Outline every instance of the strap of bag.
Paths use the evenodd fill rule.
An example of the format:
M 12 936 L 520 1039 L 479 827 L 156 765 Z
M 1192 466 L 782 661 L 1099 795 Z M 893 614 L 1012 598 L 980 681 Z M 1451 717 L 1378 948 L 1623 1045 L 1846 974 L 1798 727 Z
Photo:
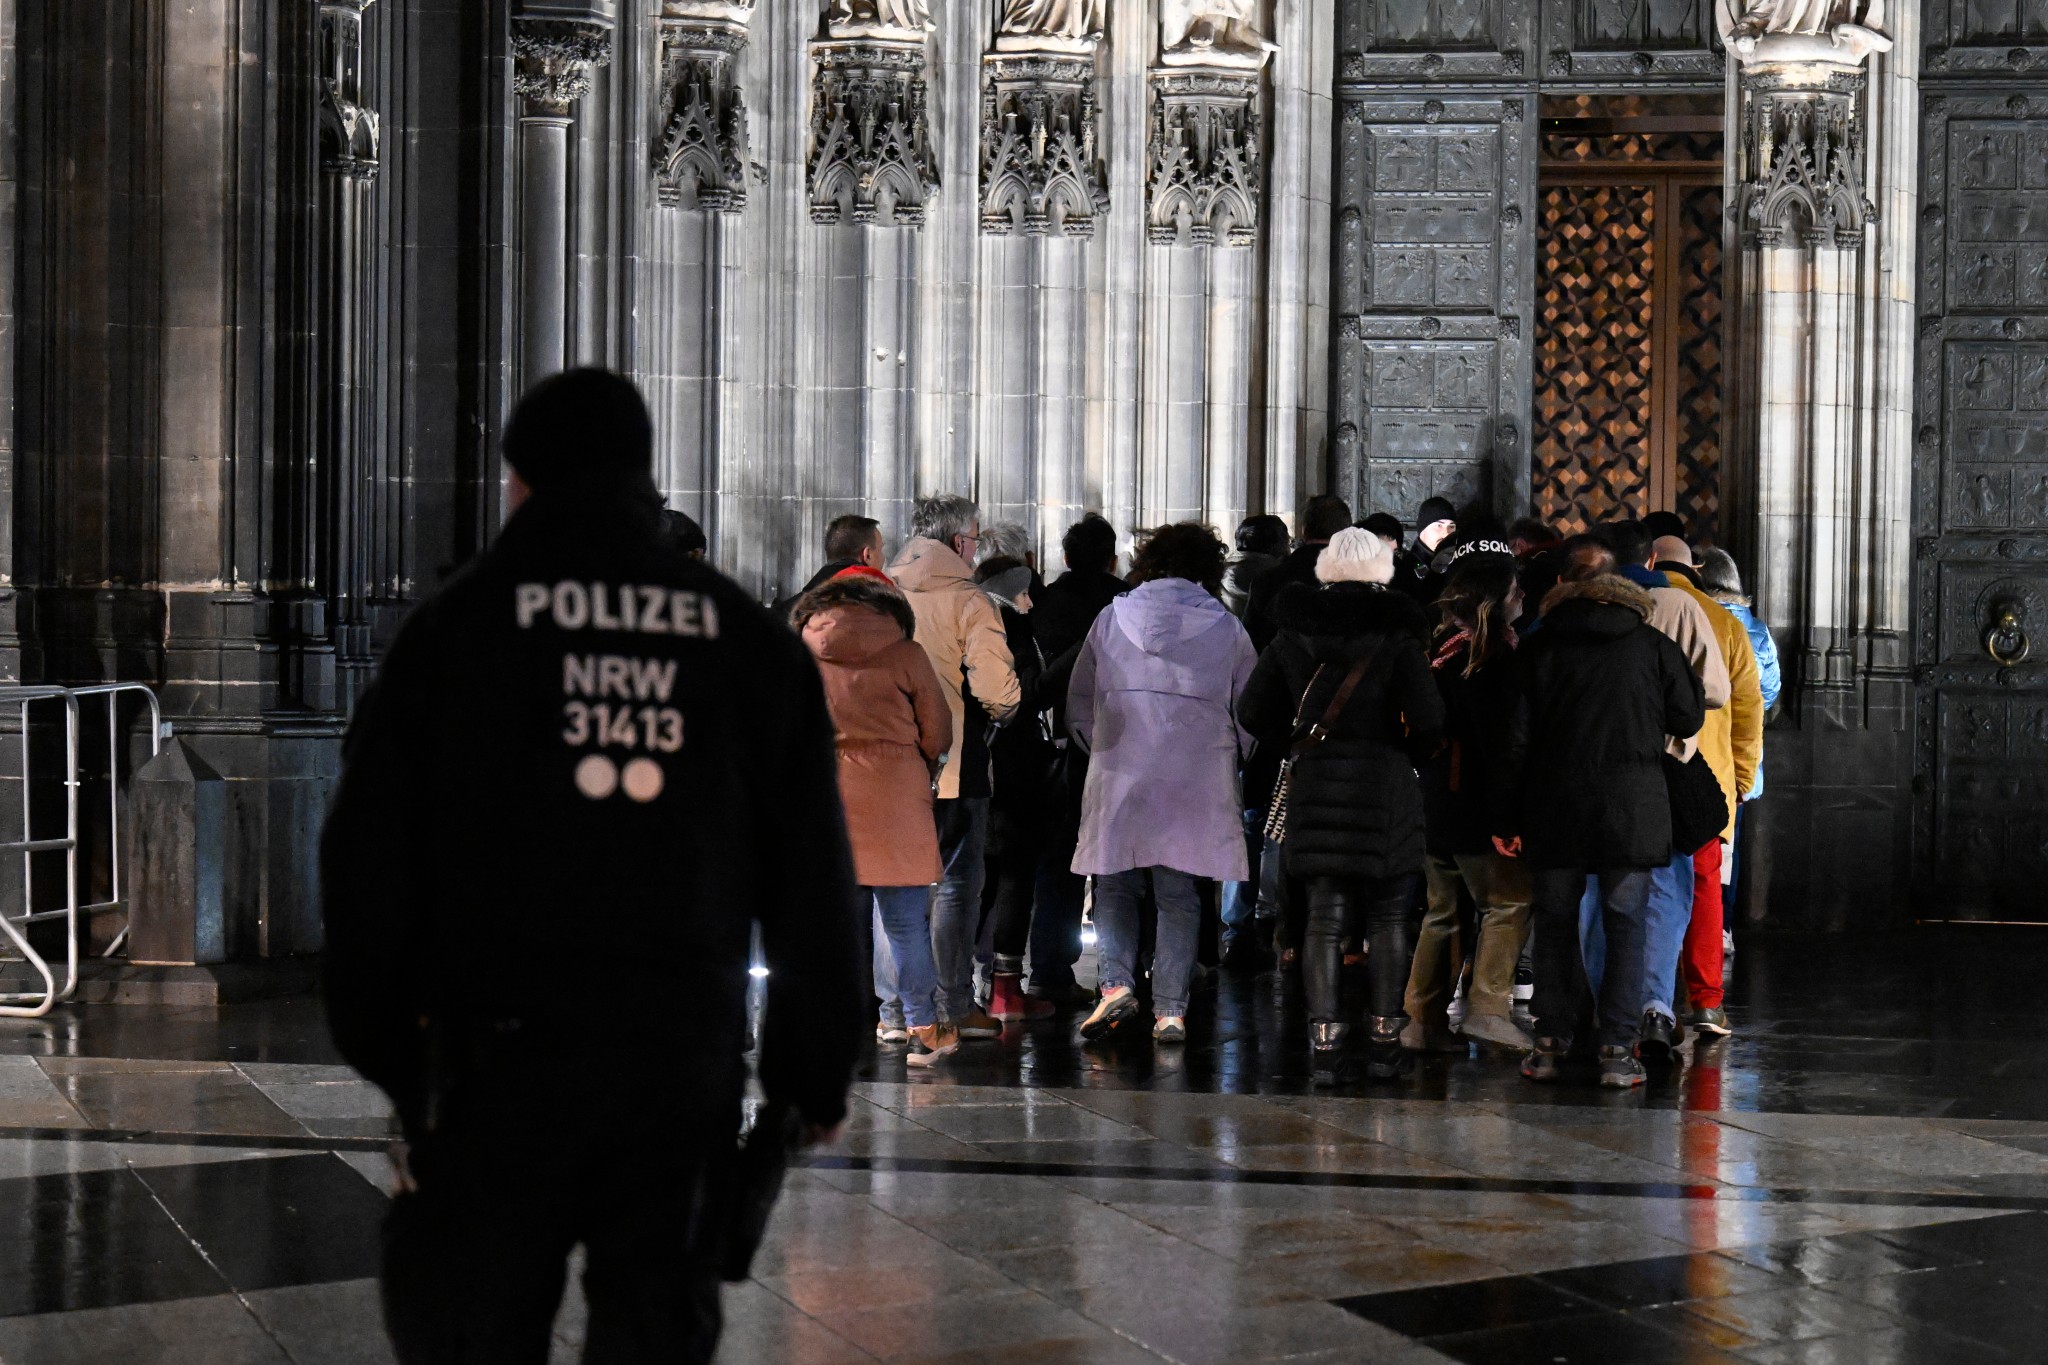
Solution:
M 1290 756 L 1299 757 L 1325 740 L 1359 686 L 1379 651 L 1376 644 L 1370 651 L 1352 664 L 1320 718 L 1294 741 Z M 1315 679 L 1311 678 L 1310 688 L 1304 691 L 1304 703 L 1309 691 L 1313 690 Z

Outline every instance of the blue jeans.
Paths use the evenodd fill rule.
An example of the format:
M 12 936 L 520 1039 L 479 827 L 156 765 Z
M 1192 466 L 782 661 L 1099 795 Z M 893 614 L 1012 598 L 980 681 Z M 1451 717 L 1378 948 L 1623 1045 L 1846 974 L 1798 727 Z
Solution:
M 976 1010 L 973 985 L 975 945 L 980 923 L 989 819 L 989 798 L 938 799 L 935 809 L 943 872 L 931 905 L 931 931 L 933 955 L 937 969 L 941 1003 L 947 1020 L 958 1023 Z
M 988 798 L 939 799 L 935 804 L 943 874 L 930 901 L 930 952 L 936 968 L 941 1012 L 947 1020 L 957 1024 L 976 1010 L 973 985 L 975 941 L 979 926 L 989 808 Z M 897 993 L 896 966 L 892 955 L 882 953 L 878 934 L 874 965 L 876 993 L 886 1003 Z M 884 1022 L 899 1022 L 884 1010 Z
M 1103 988 L 1135 987 L 1142 926 L 1140 918 L 1146 885 L 1150 881 L 1157 920 L 1151 978 L 1154 1015 L 1161 1017 L 1186 1015 L 1188 983 L 1197 952 L 1202 911 L 1196 877 L 1161 866 L 1095 877 L 1094 921 L 1098 931 L 1099 981 Z
M 931 888 L 924 886 L 863 888 L 863 894 L 871 900 L 875 925 L 875 973 L 883 1020 L 891 1024 L 906 1023 L 911 1027 L 926 1027 L 936 1022 L 937 973 L 932 950 L 930 916 Z
M 1645 927 L 1643 991 L 1643 1010 L 1654 1010 L 1675 1021 L 1673 1001 L 1677 985 L 1678 965 L 1691 915 L 1694 897 L 1693 860 L 1690 854 L 1676 855 L 1665 867 L 1653 870 Z
M 1263 832 L 1264 811 L 1246 809 L 1242 815 L 1251 879 L 1243 882 L 1232 881 L 1224 882 L 1221 889 L 1220 915 L 1225 949 L 1257 915 L 1263 877 L 1262 856 L 1265 845 Z

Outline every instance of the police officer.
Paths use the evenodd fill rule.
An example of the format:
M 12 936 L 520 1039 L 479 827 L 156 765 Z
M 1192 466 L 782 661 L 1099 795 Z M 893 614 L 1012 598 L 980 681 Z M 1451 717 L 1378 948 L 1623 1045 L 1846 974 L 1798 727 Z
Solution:
M 357 712 L 322 850 L 329 1020 L 344 1056 L 393 1098 L 407 1141 L 406 1174 L 387 1225 L 383 1284 L 387 1327 L 404 1362 L 544 1362 L 572 1248 L 585 1247 L 589 1362 L 709 1361 L 719 1334 L 720 1219 L 742 1106 L 750 925 L 760 924 L 771 974 L 758 1074 L 771 1104 L 792 1112 L 812 1140 L 839 1126 L 862 1030 L 852 870 L 839 802 L 831 725 L 817 672 L 801 642 L 726 579 L 662 539 L 647 408 L 627 380 L 582 369 L 544 380 L 518 406 L 504 438 L 511 517 L 495 545 L 406 621 Z

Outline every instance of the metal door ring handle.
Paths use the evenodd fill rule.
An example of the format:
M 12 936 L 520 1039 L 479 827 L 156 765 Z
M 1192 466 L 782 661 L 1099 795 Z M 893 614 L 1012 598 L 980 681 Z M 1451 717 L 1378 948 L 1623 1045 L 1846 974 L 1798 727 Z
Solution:
M 2024 614 L 2017 606 L 2005 605 L 1998 612 L 1995 622 L 1987 630 L 1984 637 L 1984 648 L 1989 657 L 2001 667 L 2012 668 L 2025 661 L 2030 652 L 2030 642 L 2023 626 Z

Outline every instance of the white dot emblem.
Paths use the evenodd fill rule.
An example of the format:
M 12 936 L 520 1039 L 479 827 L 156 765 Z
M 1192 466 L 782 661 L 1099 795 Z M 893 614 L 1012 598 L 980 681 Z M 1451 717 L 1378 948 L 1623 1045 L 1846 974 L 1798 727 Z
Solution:
M 578 788 L 589 800 L 600 801 L 607 799 L 618 789 L 620 776 L 617 766 L 609 757 L 601 754 L 592 754 L 582 759 L 575 769 L 575 781 Z
M 645 803 L 651 802 L 660 795 L 665 785 L 665 774 L 660 765 L 651 759 L 642 757 L 633 760 L 626 765 L 623 776 L 623 784 L 627 795 L 636 802 Z

